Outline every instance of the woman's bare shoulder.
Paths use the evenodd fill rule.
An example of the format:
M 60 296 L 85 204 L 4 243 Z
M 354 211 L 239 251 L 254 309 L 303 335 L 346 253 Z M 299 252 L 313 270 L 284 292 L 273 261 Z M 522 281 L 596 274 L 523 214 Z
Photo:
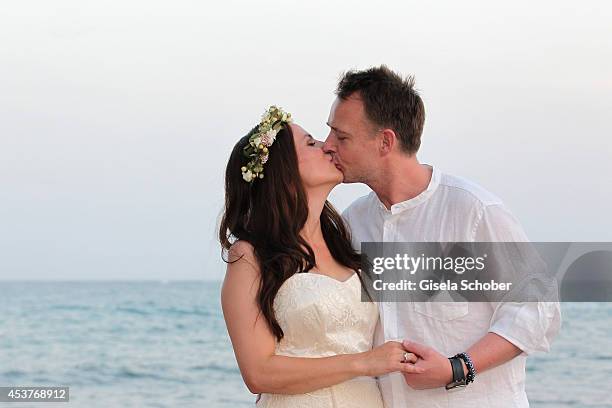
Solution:
M 254 295 L 259 284 L 260 276 L 260 268 L 255 253 L 253 245 L 246 241 L 235 241 L 228 250 L 227 269 L 225 275 L 222 292 L 222 298 L 228 299 L 250 295 Z
M 250 242 L 243 240 L 239 240 L 234 242 L 228 250 L 228 261 L 233 262 L 239 259 L 244 258 L 247 260 L 251 261 L 256 259 L 254 246 Z
M 253 270 L 258 276 L 260 271 L 259 262 L 256 255 L 254 246 L 250 242 L 243 240 L 238 240 L 232 244 L 232 245 L 228 250 L 228 271 L 231 269 L 242 269 L 247 268 Z

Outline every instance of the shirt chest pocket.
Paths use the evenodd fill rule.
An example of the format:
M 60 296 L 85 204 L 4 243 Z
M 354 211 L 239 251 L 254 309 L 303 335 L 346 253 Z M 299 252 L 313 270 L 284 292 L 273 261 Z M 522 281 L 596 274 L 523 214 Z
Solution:
M 413 304 L 414 312 L 418 315 L 440 321 L 449 321 L 463 318 L 467 316 L 469 311 L 468 302 L 414 302 Z

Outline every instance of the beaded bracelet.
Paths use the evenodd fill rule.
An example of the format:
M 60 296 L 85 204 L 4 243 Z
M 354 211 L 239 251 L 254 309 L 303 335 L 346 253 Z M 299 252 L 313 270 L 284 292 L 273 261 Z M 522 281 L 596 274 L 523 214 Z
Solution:
M 476 370 L 470 356 L 465 351 L 454 356 L 459 358 L 463 360 L 465 363 L 468 370 L 468 372 L 466 376 L 466 384 L 470 384 L 469 383 L 474 381 L 476 374 Z

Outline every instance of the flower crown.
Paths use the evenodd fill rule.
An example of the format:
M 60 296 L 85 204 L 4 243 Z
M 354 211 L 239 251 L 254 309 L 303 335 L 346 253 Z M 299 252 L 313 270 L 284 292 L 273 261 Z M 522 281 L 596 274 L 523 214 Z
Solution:
M 241 167 L 242 176 L 245 181 L 250 183 L 259 178 L 263 178 L 263 165 L 267 162 L 269 155 L 269 148 L 274 142 L 277 134 L 285 123 L 288 124 L 292 122 L 291 114 L 283 111 L 281 107 L 271 106 L 264 114 L 256 132 L 249 137 L 249 143 L 243 148 L 243 155 L 251 160 L 245 166 Z

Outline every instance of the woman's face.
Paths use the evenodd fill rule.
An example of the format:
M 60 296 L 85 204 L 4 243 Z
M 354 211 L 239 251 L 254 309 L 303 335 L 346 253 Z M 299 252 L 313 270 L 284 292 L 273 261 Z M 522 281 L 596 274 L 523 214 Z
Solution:
M 331 154 L 326 153 L 322 150 L 323 142 L 316 140 L 300 126 L 292 123 L 290 124 L 294 139 L 295 148 L 297 154 L 299 171 L 303 181 L 305 188 L 310 188 L 328 185 L 334 186 L 342 182 L 343 178 L 342 172 L 335 167 Z

